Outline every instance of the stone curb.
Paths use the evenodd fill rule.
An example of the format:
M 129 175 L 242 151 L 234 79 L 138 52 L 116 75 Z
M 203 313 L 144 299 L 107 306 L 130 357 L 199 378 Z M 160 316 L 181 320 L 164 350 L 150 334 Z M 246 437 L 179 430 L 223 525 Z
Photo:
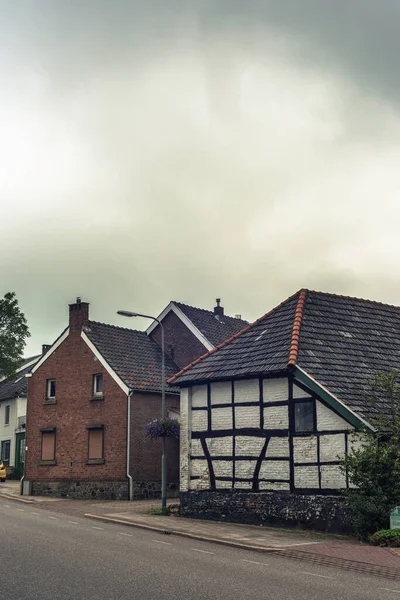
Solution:
M 277 555 L 318 564 L 346 569 L 397 580 L 400 580 L 400 569 L 375 565 L 367 563 L 326 556 L 313 553 L 296 550 L 284 549 L 276 547 L 262 547 L 249 544 L 194 534 L 182 531 L 171 530 L 160 527 L 148 525 L 141 523 L 108 517 L 101 515 L 96 515 L 86 512 L 85 517 L 102 521 L 130 526 L 161 533 L 174 535 L 218 544 L 256 552 L 273 553 Z
M 34 502 L 33 500 L 29 500 L 21 497 L 6 493 L 0 492 L 0 498 L 5 498 L 9 500 L 13 500 L 15 501 L 24 503 L 29 504 L 33 504 Z

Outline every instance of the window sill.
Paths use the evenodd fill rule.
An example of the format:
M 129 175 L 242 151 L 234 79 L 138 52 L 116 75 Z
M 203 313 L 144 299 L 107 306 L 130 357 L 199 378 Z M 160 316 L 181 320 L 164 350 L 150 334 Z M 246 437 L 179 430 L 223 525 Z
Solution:
M 104 400 L 104 395 L 102 394 L 96 394 L 91 398 L 91 402 L 102 401 Z
M 86 461 L 86 465 L 101 465 L 105 464 L 105 459 L 103 458 L 99 459 L 89 459 Z
M 40 466 L 55 466 L 57 464 L 56 460 L 40 460 Z
M 45 406 L 46 405 L 52 405 L 56 404 L 56 399 L 54 398 L 49 398 L 44 401 Z

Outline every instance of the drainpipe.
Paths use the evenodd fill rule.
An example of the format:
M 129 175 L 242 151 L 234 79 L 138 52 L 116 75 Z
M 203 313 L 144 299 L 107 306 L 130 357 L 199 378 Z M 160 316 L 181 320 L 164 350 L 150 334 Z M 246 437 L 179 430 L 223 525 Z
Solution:
M 129 501 L 133 501 L 133 480 L 130 474 L 130 452 L 131 430 L 131 396 L 133 395 L 133 391 L 130 389 L 127 398 L 127 458 L 126 456 L 127 464 L 127 477 L 129 481 L 129 490 L 128 497 Z

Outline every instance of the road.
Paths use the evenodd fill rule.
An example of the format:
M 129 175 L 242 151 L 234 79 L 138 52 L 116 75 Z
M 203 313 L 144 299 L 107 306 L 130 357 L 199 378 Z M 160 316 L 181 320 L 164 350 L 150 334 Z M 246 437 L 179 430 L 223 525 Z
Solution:
M 242 600 L 322 600 L 385 600 L 400 597 L 400 582 L 278 557 L 267 554 L 251 552 L 179 537 L 175 537 L 58 513 L 0 498 L 0 600 L 140 600 L 198 600 L 231 600 L 235 598 Z

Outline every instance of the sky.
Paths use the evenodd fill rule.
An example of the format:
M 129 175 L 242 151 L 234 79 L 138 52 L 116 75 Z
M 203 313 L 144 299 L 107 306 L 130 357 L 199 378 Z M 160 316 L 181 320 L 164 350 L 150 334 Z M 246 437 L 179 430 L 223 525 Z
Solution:
M 119 308 L 158 315 L 172 299 L 211 310 L 219 296 L 227 313 L 252 321 L 302 287 L 399 304 L 400 222 L 400 78 L 398 70 L 400 3 L 389 0 L 161 0 L 17 0 L 0 0 L 0 296 L 15 290 L 31 331 L 25 355 L 39 353 L 42 343 L 51 343 L 68 323 L 68 305 L 78 296 L 90 303 L 91 319 L 140 329 L 148 325 L 144 320 L 127 321 L 115 314 Z

